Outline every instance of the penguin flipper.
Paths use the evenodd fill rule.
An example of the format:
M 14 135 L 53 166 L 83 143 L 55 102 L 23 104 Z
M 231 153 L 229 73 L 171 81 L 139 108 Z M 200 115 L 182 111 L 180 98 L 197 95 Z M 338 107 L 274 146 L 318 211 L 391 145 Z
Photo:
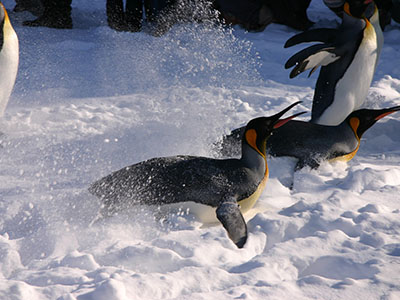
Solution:
M 296 35 L 295 35 L 287 40 L 284 46 L 284 48 L 292 47 L 293 46 L 302 43 L 310 42 L 314 42 L 331 43 L 335 40 L 339 33 L 339 30 L 334 28 L 317 28 L 319 29 L 314 29 L 306 31 L 303 32 Z
M 328 65 L 338 60 L 341 56 L 337 52 L 335 47 L 328 46 L 324 44 L 317 44 L 319 45 L 314 45 L 300 51 L 289 58 L 285 65 L 286 70 L 287 69 L 293 66 L 295 66 L 290 74 L 290 78 L 294 78 L 301 73 L 309 69 L 312 69 L 310 75 L 319 67 Z
M 247 226 L 245 221 L 240 211 L 238 203 L 233 199 L 229 199 L 222 202 L 217 209 L 216 212 L 218 220 L 220 221 L 228 233 L 229 238 L 235 243 L 238 248 L 243 248 L 243 247 L 247 240 Z

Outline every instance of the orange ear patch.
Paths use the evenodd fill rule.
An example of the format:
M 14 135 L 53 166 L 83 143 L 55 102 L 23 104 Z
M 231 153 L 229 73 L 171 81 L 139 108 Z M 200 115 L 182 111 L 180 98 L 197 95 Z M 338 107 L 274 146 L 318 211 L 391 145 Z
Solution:
M 350 119 L 350 125 L 357 138 L 358 140 L 359 138 L 357 134 L 357 130 L 359 126 L 360 122 L 360 120 L 358 118 L 354 117 Z
M 245 136 L 247 143 L 255 150 L 261 155 L 264 157 L 265 157 L 258 148 L 257 145 L 256 141 L 257 139 L 257 133 L 255 129 L 250 129 L 246 131 Z
M 352 16 L 352 14 L 350 12 L 349 4 L 347 1 L 344 5 L 343 11 L 344 10 L 348 15 Z

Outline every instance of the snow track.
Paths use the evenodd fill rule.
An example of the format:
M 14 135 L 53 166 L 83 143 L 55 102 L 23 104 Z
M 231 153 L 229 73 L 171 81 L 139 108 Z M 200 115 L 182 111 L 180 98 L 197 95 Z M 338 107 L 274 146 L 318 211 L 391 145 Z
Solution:
M 284 26 L 271 25 L 262 33 L 247 33 L 238 28 L 231 30 L 199 24 L 176 25 L 164 36 L 156 38 L 144 33 L 117 33 L 106 27 L 105 1 L 73 0 L 74 30 L 22 27 L 21 22 L 32 15 L 10 13 L 10 18 L 19 37 L 21 46 L 20 67 L 15 88 L 4 117 L 0 124 L 0 200 L 0 299 L 36 300 L 219 299 L 400 299 L 400 114 L 396 113 L 381 120 L 364 134 L 359 152 L 350 163 L 323 164 L 319 170 L 304 169 L 294 174 L 295 162 L 288 158 L 269 158 L 270 178 L 252 216 L 248 218 L 249 240 L 243 249 L 237 249 L 221 226 L 206 227 L 186 215 L 175 215 L 162 222 L 145 206 L 89 226 L 101 203 L 86 191 L 90 183 L 117 169 L 152 157 L 182 154 L 214 156 L 213 143 L 231 130 L 244 124 L 253 117 L 273 114 L 297 100 L 303 101 L 293 112 L 310 111 L 316 75 L 310 78 L 302 76 L 292 80 L 282 65 L 297 49 L 283 49 L 283 43 L 296 32 Z M 374 108 L 400 105 L 400 25 L 392 24 L 385 33 L 385 43 L 366 105 Z M 309 16 L 320 26 L 334 26 L 335 16 L 319 1 L 313 1 Z M 14 5 L 14 1 L 3 1 L 9 11 Z

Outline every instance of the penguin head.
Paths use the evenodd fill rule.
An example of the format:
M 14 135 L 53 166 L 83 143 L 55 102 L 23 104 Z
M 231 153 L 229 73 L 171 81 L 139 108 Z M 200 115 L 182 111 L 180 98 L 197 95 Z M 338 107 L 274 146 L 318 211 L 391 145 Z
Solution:
M 371 109 L 361 109 L 353 112 L 347 117 L 346 121 L 351 127 L 360 139 L 364 133 L 379 120 L 388 115 L 395 112 L 400 110 L 400 106 L 396 106 L 390 108 L 377 110 Z
M 266 142 L 273 130 L 280 127 L 292 119 L 306 112 L 301 112 L 293 115 L 284 119 L 280 119 L 285 113 L 293 107 L 302 101 L 297 101 L 299 102 L 294 103 L 275 115 L 268 117 L 260 117 L 250 120 L 245 129 L 243 136 L 242 144 L 248 145 L 262 156 L 265 158 L 266 154 Z
M 364 17 L 364 14 L 368 7 L 370 6 L 374 7 L 374 3 L 373 0 L 347 0 L 344 5 L 344 11 L 349 15 L 357 18 L 361 18 Z

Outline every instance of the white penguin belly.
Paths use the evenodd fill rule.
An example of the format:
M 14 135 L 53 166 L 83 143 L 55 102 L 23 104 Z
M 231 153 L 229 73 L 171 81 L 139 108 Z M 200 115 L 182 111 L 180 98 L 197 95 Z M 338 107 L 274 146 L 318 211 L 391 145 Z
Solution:
M 217 219 L 216 212 L 217 207 L 214 207 L 198 203 L 191 201 L 187 201 L 189 202 L 184 202 L 168 204 L 163 205 L 158 208 L 164 214 L 172 213 L 189 214 L 193 215 L 197 221 L 207 224 L 219 223 L 219 220 Z M 244 217 L 253 207 L 260 196 L 265 187 L 268 177 L 268 170 L 265 176 L 254 193 L 247 198 L 239 201 L 240 210 Z
M 192 215 L 198 221 L 206 225 L 211 225 L 220 223 L 216 215 L 216 211 L 217 207 L 214 207 L 194 202 L 190 201 L 191 202 L 185 202 L 169 204 L 163 205 L 158 208 L 162 215 L 166 215 L 171 213 L 185 215 Z M 255 200 L 251 205 L 243 207 L 241 205 L 241 211 L 244 217 L 248 214 L 255 202 Z
M 380 26 L 379 19 L 379 12 L 376 6 L 375 7 L 375 11 L 373 15 L 370 19 L 370 21 L 375 31 L 377 43 L 377 55 L 375 65 L 375 71 L 377 66 L 381 51 L 384 42 L 384 38 L 382 30 Z
M 18 69 L 19 51 L 18 38 L 16 34 L 8 20 L 6 20 L 3 28 L 4 36 L 3 47 L 0 52 L 0 66 L 1 70 L 0 75 L 0 116 L 3 115 L 5 110 L 14 85 Z
M 216 211 L 217 207 L 214 207 L 198 203 L 191 201 L 187 201 L 189 202 L 184 202 L 168 204 L 160 206 L 159 209 L 162 214 L 170 214 L 170 213 L 186 215 L 193 215 L 198 222 L 210 224 L 219 222 L 216 216 Z
M 340 124 L 350 113 L 359 108 L 365 100 L 373 78 L 378 52 L 377 41 L 375 32 L 372 26 L 369 24 L 364 34 L 364 38 L 353 60 L 343 76 L 338 82 L 335 89 L 335 94 L 333 103 L 324 111 L 318 120 L 318 124 L 331 126 Z

